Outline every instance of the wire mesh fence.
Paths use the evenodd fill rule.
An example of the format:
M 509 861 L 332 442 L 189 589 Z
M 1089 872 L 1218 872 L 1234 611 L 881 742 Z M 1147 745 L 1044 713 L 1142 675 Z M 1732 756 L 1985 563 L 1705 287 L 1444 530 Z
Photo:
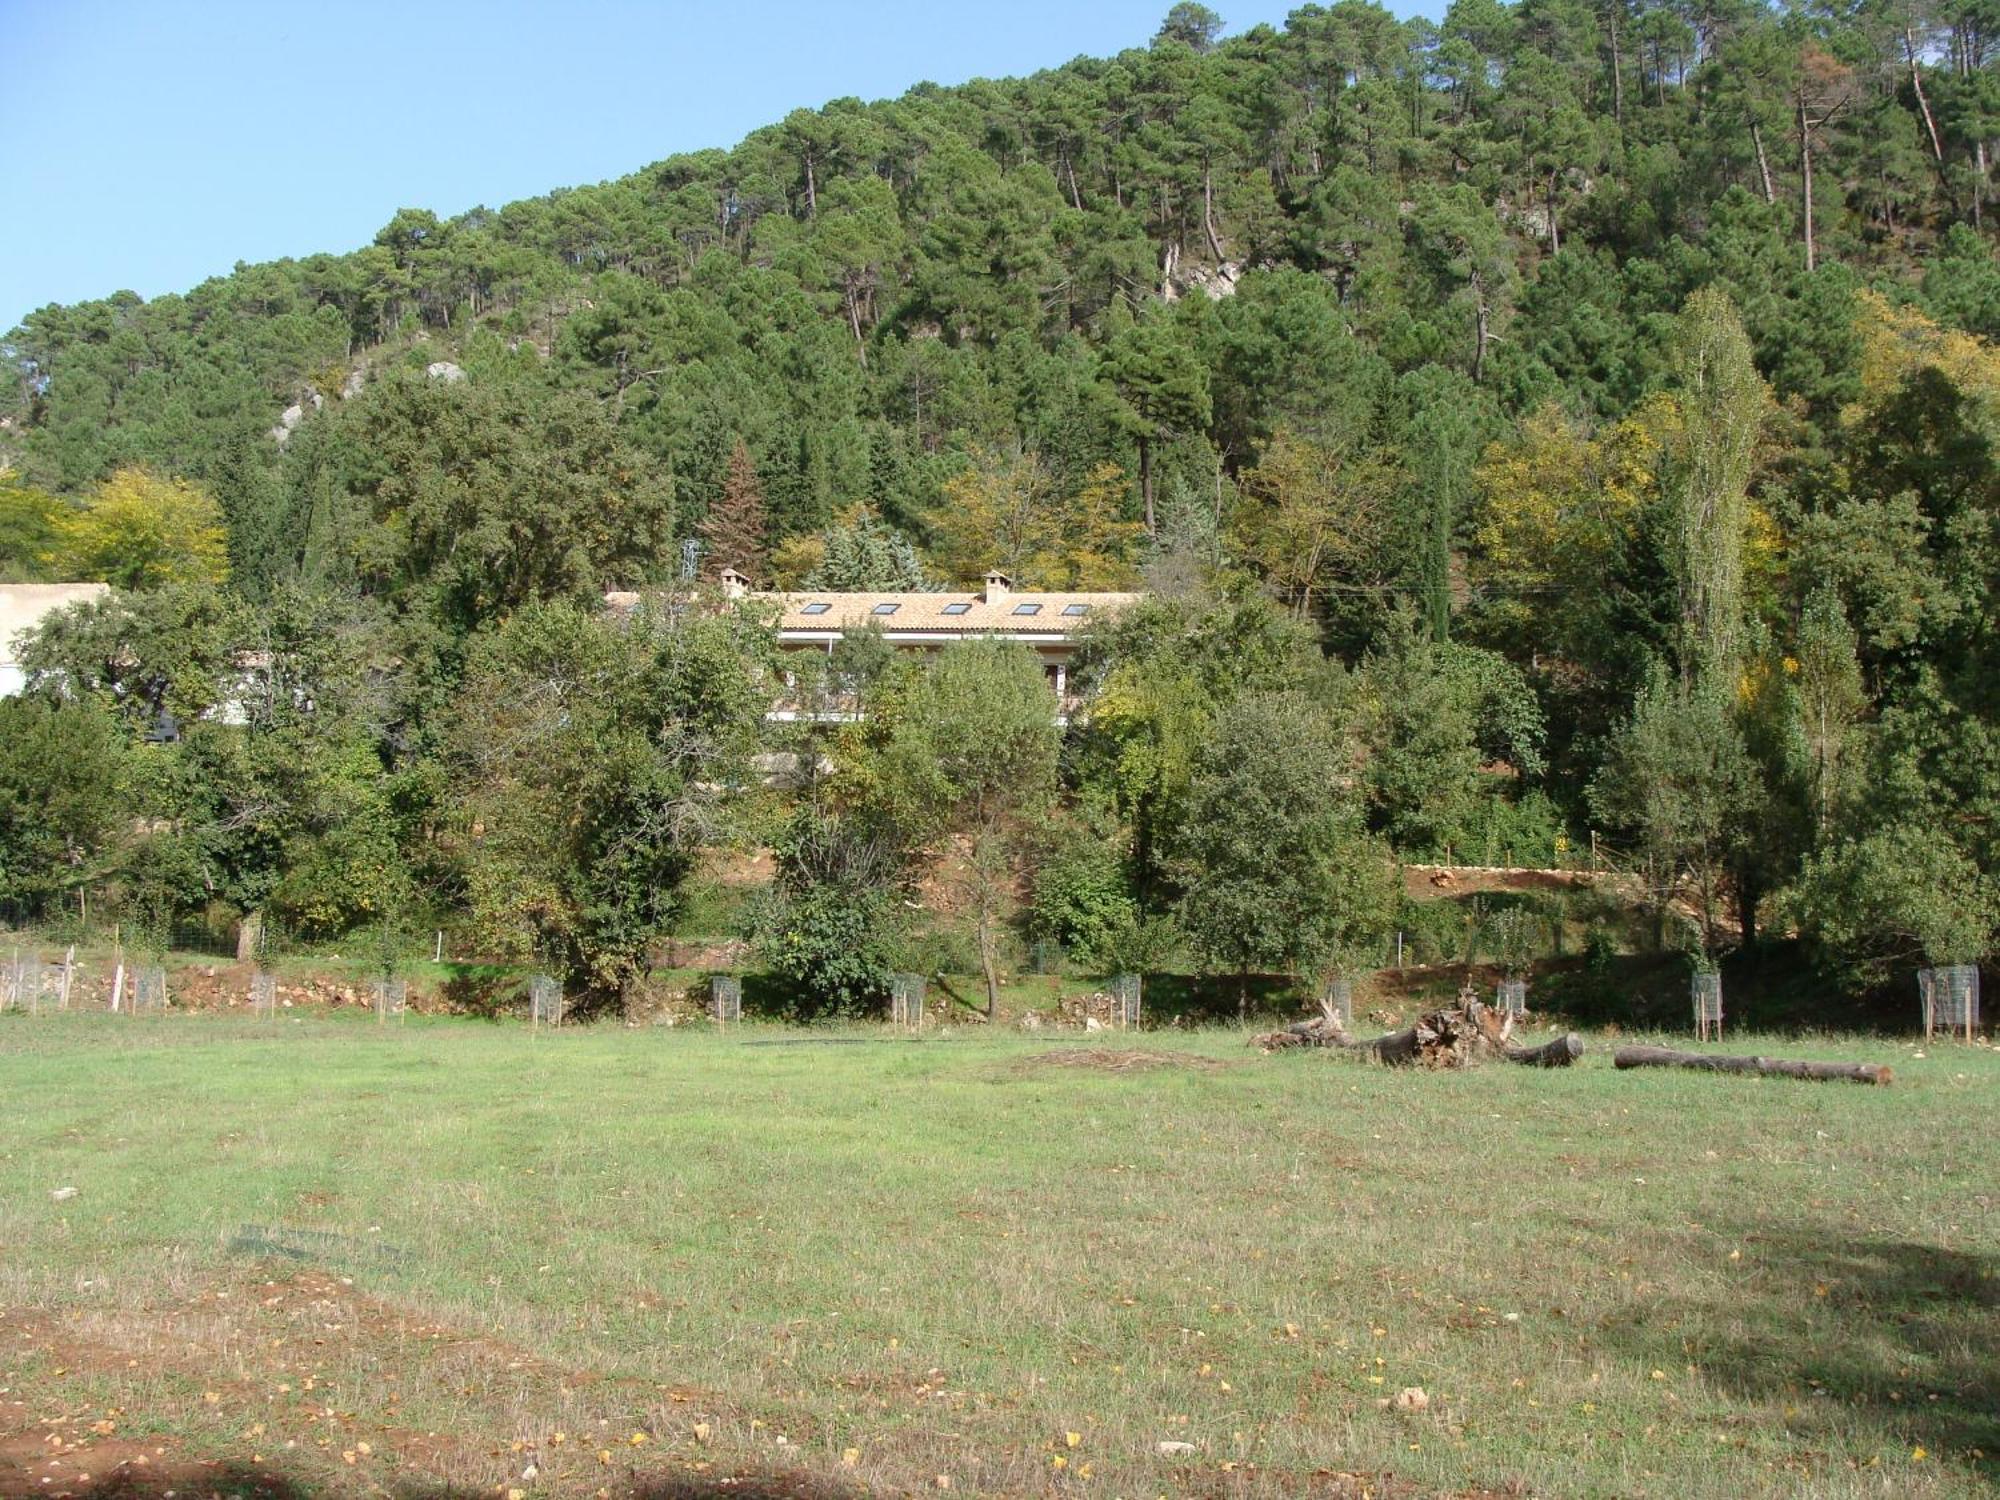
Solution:
M 926 982 L 923 975 L 912 973 L 898 973 L 891 976 L 890 984 L 892 1024 L 916 1029 L 922 1025 L 926 1000 Z
M 1031 944 L 1028 950 L 1028 972 L 1038 975 L 1059 975 L 1065 971 L 1066 957 L 1061 943 L 1048 939 L 1040 939 Z
M 709 982 L 709 1006 L 711 1017 L 720 1024 L 740 1024 L 742 1013 L 742 986 L 740 977 L 732 975 L 711 975 Z
M 1113 1012 L 1118 1025 L 1123 1028 L 1136 1029 L 1141 1025 L 1142 977 L 1135 973 L 1122 973 L 1112 977 L 1108 988 L 1114 1003 Z
M 1723 1008 L 1721 975 L 1714 973 L 1698 973 L 1691 978 L 1691 989 L 1695 1026 L 1698 1039 L 1721 1038 L 1723 1026 Z
M 548 974 L 535 974 L 530 981 L 531 1026 L 558 1027 L 563 1023 L 564 998 L 560 982 Z
M 240 924 L 232 920 L 226 923 L 177 923 L 166 932 L 163 946 L 167 951 L 234 961 L 238 956 L 244 935 L 240 931 Z M 254 943 L 256 928 L 247 935 Z
M 1976 965 L 1948 965 L 1921 970 L 1918 975 L 1924 1032 L 1927 1039 L 1939 1031 L 1962 1034 L 1970 1040 L 1980 1027 L 1980 971 Z
M 38 956 L 28 957 L 16 954 L 0 968 L 0 1010 L 16 1009 L 36 1014 L 45 1009 L 62 1009 L 68 1007 L 74 976 L 74 965 L 67 957 L 60 963 L 45 963 Z
M 140 967 L 134 972 L 131 1008 L 134 1014 L 163 1011 L 168 1003 L 168 987 L 165 969 L 158 965 Z
M 1341 974 L 1328 980 L 1323 988 L 1322 1001 L 1339 1019 L 1343 1025 L 1351 1025 L 1353 1021 L 1353 984 L 1351 978 Z
M 384 976 L 377 979 L 374 984 L 375 1010 L 379 1021 L 385 1022 L 391 1019 L 401 1020 L 406 1013 L 408 989 L 406 979 L 394 976 Z

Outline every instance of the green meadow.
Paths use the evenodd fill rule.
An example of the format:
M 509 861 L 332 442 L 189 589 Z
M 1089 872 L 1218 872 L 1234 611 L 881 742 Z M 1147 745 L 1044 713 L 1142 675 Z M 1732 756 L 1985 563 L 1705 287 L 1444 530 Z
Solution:
M 2000 1060 L 1990 1048 L 1863 1039 L 1731 1038 L 1728 1050 L 1894 1062 L 1888 1089 L 1613 1069 L 1606 1037 L 1571 1071 L 1396 1072 L 1319 1052 L 1259 1056 L 1236 1031 L 1079 1036 L 592 1027 L 536 1035 L 516 1022 L 5 1014 L 0 1034 L 0 1494 L 100 1493 L 112 1462 L 130 1494 L 151 1474 L 200 1472 L 200 1491 L 412 1495 L 1132 1495 L 1973 1496 L 2000 1480 L 2000 1214 L 1992 1133 Z

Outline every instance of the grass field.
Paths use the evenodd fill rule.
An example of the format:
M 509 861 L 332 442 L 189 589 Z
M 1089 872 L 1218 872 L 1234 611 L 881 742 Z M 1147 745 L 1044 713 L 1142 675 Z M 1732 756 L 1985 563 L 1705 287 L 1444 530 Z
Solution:
M 1160 1495 L 1965 1496 L 1991 1492 L 2000 1461 L 2000 1053 L 1956 1044 L 1766 1041 L 1764 1051 L 1895 1062 L 1890 1089 L 1611 1070 L 1607 1041 L 1570 1072 L 1395 1073 L 1326 1054 L 1255 1055 L 1230 1031 L 1123 1038 L 585 1028 L 549 1035 L 474 1021 L 0 1015 L 0 1495 L 333 1492 L 406 1496 L 994 1494 Z

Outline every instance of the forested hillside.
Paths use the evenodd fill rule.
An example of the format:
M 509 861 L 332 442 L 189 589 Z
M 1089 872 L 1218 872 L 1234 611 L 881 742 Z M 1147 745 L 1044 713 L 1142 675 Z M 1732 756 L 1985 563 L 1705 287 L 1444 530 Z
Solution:
M 975 900 L 982 959 L 1005 924 L 1129 963 L 1171 948 L 1225 972 L 1352 964 L 1393 918 L 1387 888 L 1353 873 L 1393 854 L 1543 861 L 1597 833 L 1678 912 L 1705 958 L 1783 930 L 1838 972 L 1984 955 L 1994 930 L 2000 662 L 1994 661 L 2000 308 L 1989 142 L 2000 137 L 1999 13 L 1985 0 L 1878 0 L 1851 8 L 1565 0 L 1455 0 L 1441 26 L 1350 0 L 1232 36 L 1200 5 L 1178 4 L 1149 45 L 1033 75 L 799 110 L 734 147 L 669 158 L 621 180 L 449 218 L 407 208 L 358 252 L 244 267 L 181 296 L 45 307 L 8 336 L 0 416 L 0 577 L 105 577 L 117 598 L 43 633 L 36 692 L 0 710 L 0 897 L 31 911 L 91 891 L 161 915 L 214 903 L 332 935 L 395 911 L 476 922 L 495 942 L 558 948 L 597 984 L 619 983 L 674 907 L 699 845 L 728 838 L 778 847 L 773 909 L 850 924 L 820 950 L 864 954 L 925 849 L 949 834 L 1027 880 L 1029 910 Z M 990 723 L 976 745 L 939 743 L 936 718 L 1014 699 L 997 658 L 917 682 L 854 642 L 847 684 L 880 682 L 880 711 L 827 749 L 836 773 L 793 800 L 709 796 L 758 745 L 764 644 L 746 624 L 669 612 L 621 635 L 591 602 L 729 560 L 776 586 L 913 586 L 1005 567 L 1026 587 L 1151 587 L 1155 599 L 1093 643 L 1093 703 L 1061 745 Z M 983 793 L 998 745 L 1028 804 Z M 1258 891 L 1275 839 L 1303 887 Z

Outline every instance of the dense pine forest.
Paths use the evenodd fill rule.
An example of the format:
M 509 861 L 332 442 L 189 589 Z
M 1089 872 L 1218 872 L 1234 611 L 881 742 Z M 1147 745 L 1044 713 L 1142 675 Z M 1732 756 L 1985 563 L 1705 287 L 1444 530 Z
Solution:
M 43 307 L 6 337 L 0 432 L 0 577 L 114 584 L 24 647 L 29 692 L 0 704 L 0 901 L 23 920 L 96 907 L 158 931 L 197 914 L 254 913 L 303 940 L 448 925 L 490 955 L 551 954 L 597 994 L 631 984 L 716 848 L 773 850 L 776 875 L 745 916 L 764 963 L 828 1006 L 872 1003 L 892 967 L 1002 968 L 1037 941 L 1092 966 L 1320 975 L 1378 961 L 1384 934 L 1410 922 L 1395 860 L 1552 864 L 1591 844 L 1646 884 L 1661 942 L 1703 964 L 1776 943 L 1844 986 L 1989 952 L 1999 871 L 2000 281 L 1989 143 L 2000 139 L 2000 12 L 1986 0 L 1896 0 L 1772 9 L 1750 0 L 1456 0 L 1440 25 L 1345 0 L 1233 35 L 1201 5 L 1177 4 L 1148 45 L 1032 75 L 798 110 L 733 147 L 669 158 L 620 180 L 452 217 L 406 208 L 359 251 L 238 268 L 183 295 Z M 779 729 L 764 722 L 776 669 L 768 630 L 683 581 L 731 562 L 767 587 L 947 587 L 999 566 L 1025 588 L 1145 589 L 1145 603 L 1091 630 L 1084 709 L 1058 731 L 1034 664 L 973 644 L 916 665 L 857 635 L 827 665 L 865 721 Z M 599 607 L 611 588 L 656 600 L 626 620 Z M 773 786 L 771 752 L 805 771 Z M 942 849 L 959 890 L 931 888 Z

